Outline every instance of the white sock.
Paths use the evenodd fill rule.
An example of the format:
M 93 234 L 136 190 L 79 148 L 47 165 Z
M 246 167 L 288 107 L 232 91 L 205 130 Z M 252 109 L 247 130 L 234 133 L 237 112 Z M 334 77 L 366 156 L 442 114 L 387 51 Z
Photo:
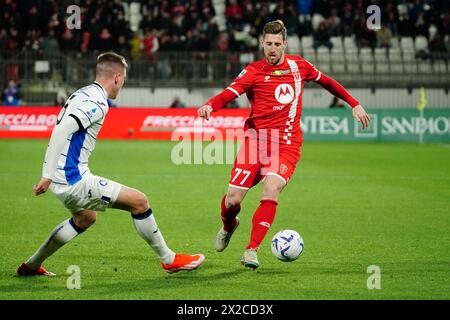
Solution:
M 132 215 L 134 224 L 138 233 L 153 249 L 159 257 L 160 261 L 167 265 L 172 263 L 175 257 L 175 253 L 168 247 L 161 233 L 158 228 L 151 209 L 150 209 L 144 213 L 137 215 Z
M 29 268 L 33 270 L 37 269 L 43 262 L 46 259 L 50 256 L 66 243 L 70 241 L 74 238 L 80 233 L 84 231 L 75 225 L 72 218 L 71 218 L 64 221 L 60 224 L 54 229 L 49 237 L 26 263 Z

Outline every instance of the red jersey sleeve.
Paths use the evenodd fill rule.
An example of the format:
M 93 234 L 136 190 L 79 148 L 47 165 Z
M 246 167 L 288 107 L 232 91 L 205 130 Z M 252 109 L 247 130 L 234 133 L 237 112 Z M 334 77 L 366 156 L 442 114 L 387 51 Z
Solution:
M 306 63 L 306 67 L 307 73 L 305 79 L 307 81 L 317 81 L 319 80 L 321 76 L 321 72 L 312 64 L 309 61 L 305 60 L 304 60 Z
M 254 74 L 254 68 L 250 65 L 249 65 L 240 72 L 240 73 L 231 84 L 226 88 L 231 90 L 232 92 L 234 89 L 236 95 L 239 96 L 248 90 L 253 86 Z
M 235 79 L 226 89 L 219 94 L 210 99 L 206 104 L 212 107 L 215 112 L 230 102 L 249 90 L 253 85 L 253 81 L 254 77 L 253 72 L 253 66 L 249 65 L 241 71 L 239 75 Z

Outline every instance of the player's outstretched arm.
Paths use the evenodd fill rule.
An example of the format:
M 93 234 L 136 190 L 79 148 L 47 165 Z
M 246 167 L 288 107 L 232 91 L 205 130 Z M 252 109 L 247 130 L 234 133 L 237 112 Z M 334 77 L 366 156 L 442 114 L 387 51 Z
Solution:
M 352 108 L 353 116 L 356 120 L 362 124 L 362 128 L 364 129 L 368 127 L 370 120 L 370 118 L 364 109 L 356 99 L 340 84 L 335 80 L 329 77 L 324 74 L 320 74 L 320 78 L 317 82 L 325 89 L 338 98 L 342 99 L 349 104 Z
M 229 103 L 230 102 L 237 98 L 240 95 L 227 88 L 219 94 L 215 96 L 212 98 L 201 107 L 198 109 L 198 113 L 199 117 L 206 118 L 204 119 L 209 120 L 211 112 L 217 111 L 218 110 Z

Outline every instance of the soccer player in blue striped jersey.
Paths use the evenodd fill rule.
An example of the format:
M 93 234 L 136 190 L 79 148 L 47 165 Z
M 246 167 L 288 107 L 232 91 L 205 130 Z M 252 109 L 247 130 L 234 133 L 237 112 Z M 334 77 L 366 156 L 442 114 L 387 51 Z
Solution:
M 50 189 L 70 212 L 72 217 L 62 222 L 54 229 L 49 237 L 28 260 L 20 265 L 17 271 L 18 275 L 38 275 L 51 276 L 55 274 L 48 271 L 42 266 L 43 262 L 60 248 L 92 225 L 96 220 L 96 211 L 103 211 L 107 208 L 116 208 L 130 212 L 137 232 L 152 248 L 158 256 L 163 269 L 170 273 L 182 270 L 190 270 L 198 268 L 204 262 L 204 255 L 200 254 L 190 255 L 173 252 L 167 245 L 157 225 L 146 195 L 139 191 L 103 177 L 93 175 L 88 168 L 88 160 L 94 148 L 108 109 L 107 99 L 116 99 L 124 83 L 128 66 L 125 58 L 113 52 L 106 52 L 98 56 L 96 66 L 96 80 L 92 84 L 78 90 L 72 94 L 58 116 L 56 125 L 53 131 L 46 151 L 41 179 L 33 188 L 35 195 L 40 195 Z

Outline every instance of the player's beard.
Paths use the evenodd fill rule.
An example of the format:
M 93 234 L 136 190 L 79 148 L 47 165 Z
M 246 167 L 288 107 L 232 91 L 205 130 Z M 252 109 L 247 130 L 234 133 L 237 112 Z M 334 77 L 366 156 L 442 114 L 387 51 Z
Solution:
M 279 64 L 282 58 L 283 54 L 281 53 L 278 55 L 272 56 L 269 54 L 264 56 L 269 64 L 274 65 L 274 66 Z

